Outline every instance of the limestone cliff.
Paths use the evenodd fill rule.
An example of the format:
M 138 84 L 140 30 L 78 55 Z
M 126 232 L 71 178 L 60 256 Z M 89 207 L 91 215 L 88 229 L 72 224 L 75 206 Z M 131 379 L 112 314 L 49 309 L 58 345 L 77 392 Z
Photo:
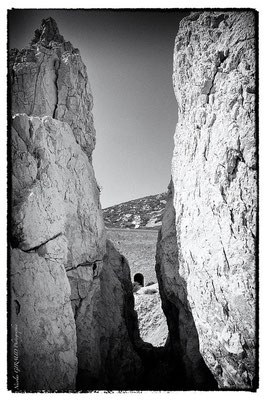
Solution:
M 134 349 L 138 333 L 131 282 L 127 262 L 106 240 L 98 188 L 91 162 L 91 156 L 95 142 L 95 133 L 91 111 L 92 99 L 85 67 L 77 50 L 59 34 L 55 21 L 49 17 L 35 33 L 35 37 L 28 49 L 10 51 L 10 87 L 11 115 L 9 144 L 12 168 L 10 209 L 11 213 L 10 234 L 10 258 L 9 291 L 11 303 L 10 312 L 9 387 L 14 390 L 37 391 L 43 390 L 58 391 L 81 389 L 130 388 L 137 379 L 142 367 L 140 359 Z
M 202 362 L 199 352 L 221 388 L 235 388 L 248 389 L 256 387 L 256 343 L 255 326 L 256 285 L 255 276 L 257 187 L 256 182 L 255 78 L 255 12 L 222 12 L 195 12 L 181 21 L 175 43 L 173 83 L 178 106 L 178 120 L 174 139 L 175 143 L 172 165 L 173 193 L 173 207 L 168 205 L 158 245 L 157 266 L 158 275 L 172 342 L 178 346 L 185 363 L 190 369 L 193 379 L 198 379 L 197 365 Z

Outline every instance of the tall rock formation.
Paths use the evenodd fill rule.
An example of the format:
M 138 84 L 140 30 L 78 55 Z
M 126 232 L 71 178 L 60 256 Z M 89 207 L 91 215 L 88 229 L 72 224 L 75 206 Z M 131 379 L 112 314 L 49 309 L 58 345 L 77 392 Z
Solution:
M 180 274 L 179 267 L 179 251 L 177 243 L 176 227 L 175 222 L 175 210 L 173 206 L 173 186 L 171 181 L 168 188 L 168 200 L 163 217 L 161 230 L 159 231 L 156 256 L 156 269 L 163 310 L 167 319 L 169 331 L 169 335 L 167 345 L 177 363 L 181 363 L 184 369 L 183 388 L 190 390 L 202 390 L 217 389 L 217 384 L 213 376 L 204 361 L 200 352 L 198 335 L 187 297 L 187 287 L 186 282 Z
M 169 205 L 165 215 L 160 240 L 158 244 L 157 271 L 169 326 L 171 339 L 176 346 L 180 346 L 185 362 L 196 380 L 197 366 L 200 361 L 199 351 L 221 388 L 235 388 L 248 389 L 256 387 L 256 338 L 255 331 L 256 279 L 256 215 L 257 197 L 256 174 L 255 85 L 255 12 L 219 12 L 196 12 L 182 20 L 175 42 L 173 83 L 178 106 L 178 120 L 174 139 L 175 143 L 172 165 L 173 192 L 173 208 Z M 189 335 L 185 341 L 185 330 Z M 170 258 L 166 256 L 169 249 Z
M 97 184 L 91 162 L 95 139 L 92 112 L 92 97 L 85 67 L 77 50 L 61 36 L 53 18 L 44 19 L 28 49 L 10 51 L 10 103 L 11 107 L 9 139 L 11 161 L 9 250 L 10 260 L 9 283 L 10 306 L 9 353 L 9 388 L 15 391 L 57 391 L 105 389 L 204 389 L 227 388 L 248 389 L 256 387 L 255 362 L 255 293 L 256 194 L 255 79 L 255 51 L 254 14 L 250 12 L 195 12 L 181 22 L 175 44 L 173 81 L 178 105 L 178 118 L 172 167 L 173 184 L 159 236 L 156 267 L 162 302 L 169 328 L 169 338 L 165 347 L 156 349 L 140 340 L 128 263 L 106 238 Z
M 50 17 L 43 21 L 28 49 L 10 51 L 10 86 L 11 116 L 9 140 L 12 166 L 10 210 L 11 214 L 10 235 L 10 272 L 9 276 L 10 314 L 9 389 L 26 391 L 55 390 L 62 391 L 79 389 L 124 389 L 133 386 L 142 368 L 140 359 L 133 348 L 139 339 L 129 268 L 124 258 L 107 242 L 99 198 L 99 191 L 90 158 L 96 141 L 92 113 L 92 99 L 85 67 L 77 50 L 59 34 L 55 21 Z
M 78 49 L 73 47 L 71 43 L 66 41 L 59 33 L 57 25 L 51 17 L 42 21 L 41 27 L 35 31 L 35 36 L 29 47 L 21 50 L 12 49 L 10 53 L 11 102 L 12 114 L 21 113 L 40 117 L 49 116 L 63 122 L 67 122 L 72 130 L 76 141 L 90 158 L 95 145 L 95 131 L 92 112 L 93 100 L 86 70 Z

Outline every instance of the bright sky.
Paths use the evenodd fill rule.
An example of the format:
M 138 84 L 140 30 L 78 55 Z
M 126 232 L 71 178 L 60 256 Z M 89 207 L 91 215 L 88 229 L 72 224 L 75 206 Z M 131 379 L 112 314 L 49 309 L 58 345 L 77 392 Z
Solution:
M 61 34 L 76 47 L 80 49 L 82 58 L 86 66 L 94 100 L 93 112 L 96 131 L 96 148 L 93 154 L 93 163 L 97 180 L 102 189 L 101 202 L 103 208 L 129 200 L 165 191 L 170 179 L 173 144 L 173 136 L 177 119 L 177 105 L 172 86 L 172 69 L 174 40 L 177 33 L 179 20 L 189 13 L 181 10 L 168 11 L 144 11 L 64 10 L 19 10 L 10 12 L 9 27 L 9 45 L 20 49 L 29 44 L 35 29 L 39 28 L 42 18 L 53 17 L 57 23 Z

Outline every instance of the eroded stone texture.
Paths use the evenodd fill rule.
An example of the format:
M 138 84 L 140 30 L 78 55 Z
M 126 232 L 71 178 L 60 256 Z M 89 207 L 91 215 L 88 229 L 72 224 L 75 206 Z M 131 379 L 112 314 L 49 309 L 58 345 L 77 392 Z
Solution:
M 30 116 L 50 116 L 69 124 L 77 141 L 90 158 L 95 145 L 95 132 L 92 112 L 93 100 L 85 66 L 82 60 L 78 49 L 76 49 L 59 34 L 55 21 L 51 18 L 42 21 L 40 30 L 35 30 L 35 36 L 28 48 L 20 50 L 12 49 L 10 53 L 9 73 L 11 85 L 11 102 L 12 114 L 19 113 L 25 113 Z
M 60 35 L 53 19 L 46 19 L 37 31 L 29 49 L 20 51 L 11 51 L 11 83 L 12 117 L 10 127 L 12 178 L 10 242 L 10 267 L 11 335 L 16 326 L 18 333 L 19 384 L 13 377 L 16 366 L 13 358 L 14 344 L 10 341 L 9 356 L 9 388 L 15 391 L 65 391 L 78 389 L 126 389 L 135 387 L 142 372 L 142 363 L 135 350 L 136 344 L 140 342 L 129 270 L 126 260 L 108 243 L 106 251 L 106 236 L 99 198 L 99 190 L 91 163 L 91 155 L 94 145 L 94 130 L 91 112 L 92 99 L 87 92 L 87 74 L 78 52 Z
M 135 387 L 142 371 L 141 360 L 133 348 L 134 344 L 139 338 L 129 266 L 126 261 L 109 242 L 106 254 L 106 240 L 103 220 L 99 200 L 99 192 L 92 167 L 86 155 L 76 141 L 69 125 L 48 117 L 29 117 L 24 114 L 18 114 L 13 117 L 12 131 L 12 190 L 12 244 L 11 275 L 12 289 L 13 321 L 21 327 L 22 334 L 21 338 L 23 358 L 21 358 L 22 369 L 20 390 L 63 390 L 74 389 L 78 358 L 78 381 L 79 389 L 126 389 Z M 56 364 L 55 360 L 70 357 L 70 371 L 67 365 Z M 71 331 L 66 347 L 62 331 Z M 14 310 L 18 302 L 23 312 L 17 316 Z M 48 375 L 43 373 L 43 367 L 50 369 L 50 363 L 54 364 Z M 54 357 L 45 356 L 47 345 Z M 33 336 L 39 347 L 31 347 Z M 43 291 L 47 288 L 45 297 L 39 289 L 39 285 Z M 65 378 L 65 374 L 71 375 L 72 381 Z M 52 377 L 56 371 L 57 377 Z M 66 311 L 61 314 L 61 309 Z
M 255 51 L 254 14 L 250 12 L 206 12 L 193 14 L 182 21 L 175 43 L 173 80 L 179 113 L 175 136 L 175 144 L 172 166 L 179 266 L 179 275 L 186 285 L 187 296 L 199 337 L 201 354 L 221 387 L 234 388 L 250 388 L 255 384 L 255 256 L 257 188 L 256 183 L 255 83 Z
M 105 250 L 105 232 L 99 200 L 99 192 L 92 167 L 86 155 L 76 142 L 72 131 L 68 124 L 56 120 L 49 117 L 29 117 L 24 114 L 18 114 L 13 117 L 11 130 L 12 152 L 12 242 L 14 246 L 26 251 L 37 248 L 54 238 L 60 236 L 67 239 L 61 246 L 66 248 L 67 258 L 65 268 L 69 269 L 81 263 L 103 257 Z
M 168 199 L 163 217 L 161 230 L 159 231 L 156 256 L 156 269 L 163 309 L 166 316 L 169 330 L 169 336 L 167 346 L 169 346 L 176 362 L 181 364 L 185 372 L 183 379 L 183 389 L 186 388 L 190 390 L 207 390 L 217 388 L 217 384 L 205 363 L 200 353 L 198 336 L 191 310 L 187 297 L 187 287 L 186 282 L 181 276 L 179 272 L 179 253 L 177 243 L 175 220 L 175 210 L 173 206 L 173 186 L 171 181 L 169 186 Z
M 71 270 L 81 264 L 101 259 L 105 253 L 105 234 L 102 214 L 99 202 L 99 192 L 92 167 L 87 156 L 76 142 L 73 132 L 68 124 L 48 117 L 29 117 L 25 114 L 18 114 L 13 117 L 11 128 L 12 160 L 12 218 L 11 241 L 13 249 L 11 253 L 11 285 L 12 323 L 17 325 L 21 333 L 20 360 L 20 384 L 17 390 L 75 390 L 77 367 L 77 349 L 76 326 L 70 300 L 70 288 L 66 271 Z M 19 304 L 20 312 L 16 313 L 14 308 Z
M 11 308 L 10 306 L 11 324 L 10 333 L 11 337 L 10 350 L 11 354 L 10 369 L 10 375 L 11 387 L 17 391 L 67 391 L 75 389 L 77 369 L 76 342 L 76 331 L 75 322 L 70 302 L 70 287 L 64 266 L 64 256 L 58 251 L 52 255 L 47 253 L 43 256 L 34 251 L 27 253 L 19 249 L 13 249 L 11 253 L 10 290 Z M 59 245 L 58 240 L 53 240 Z
M 114 247 L 111 242 L 107 240 L 107 252 L 102 263 L 90 273 L 87 267 L 81 267 L 69 276 L 72 286 L 76 281 L 77 289 L 74 306 L 77 329 L 79 366 L 78 383 L 78 388 L 87 389 L 132 389 L 136 387 L 142 370 L 142 362 L 132 346 L 139 337 L 136 315 L 134 311 L 134 301 L 129 267 L 125 259 Z

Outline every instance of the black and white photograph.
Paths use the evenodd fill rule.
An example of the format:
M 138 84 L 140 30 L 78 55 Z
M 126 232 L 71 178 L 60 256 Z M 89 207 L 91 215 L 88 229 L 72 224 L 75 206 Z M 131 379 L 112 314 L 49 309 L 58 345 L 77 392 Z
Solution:
M 258 99 L 258 30 L 260 13 L 254 8 L 224 8 L 219 8 L 171 8 L 88 8 L 11 8 L 7 10 L 7 277 L 7 391 L 14 393 L 175 392 L 177 396 L 189 391 L 210 392 L 256 392 L 260 389 L 259 352 L 259 288 L 258 221 L 258 170 L 259 164 Z

